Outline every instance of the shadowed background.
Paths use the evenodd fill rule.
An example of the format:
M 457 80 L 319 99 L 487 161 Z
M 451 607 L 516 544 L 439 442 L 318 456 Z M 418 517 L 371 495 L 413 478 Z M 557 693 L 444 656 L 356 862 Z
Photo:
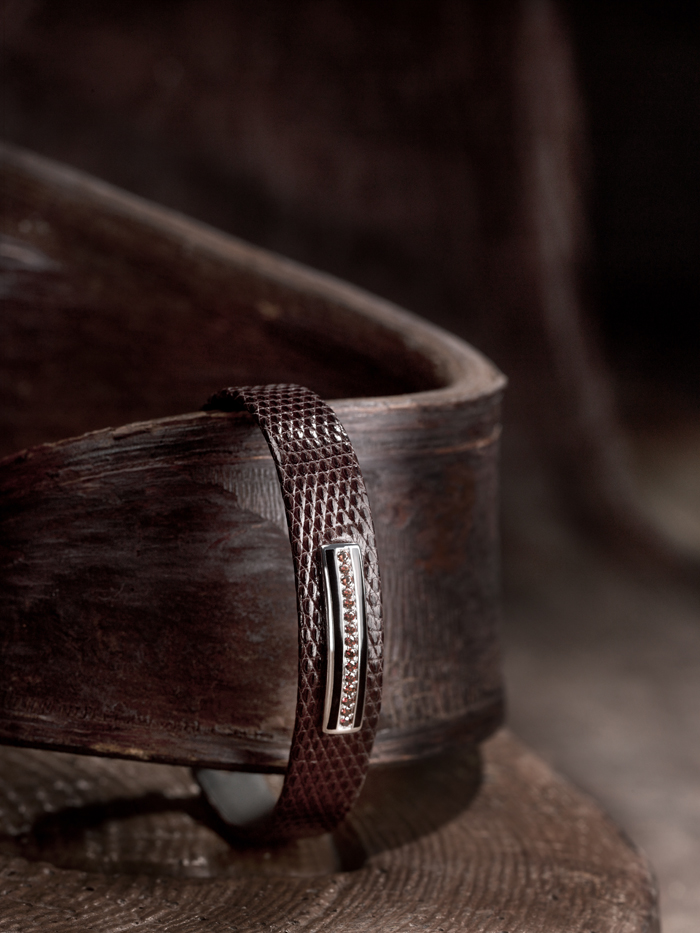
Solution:
M 15 0 L 4 4 L 1 118 L 4 137 L 383 295 L 453 330 L 486 352 L 509 375 L 503 469 L 504 607 L 511 725 L 541 753 L 601 801 L 651 857 L 659 875 L 666 932 L 691 933 L 700 914 L 700 598 L 697 585 L 700 548 L 700 333 L 698 265 L 698 16 L 679 3 L 428 2 L 233 2 L 193 0 L 106 3 Z

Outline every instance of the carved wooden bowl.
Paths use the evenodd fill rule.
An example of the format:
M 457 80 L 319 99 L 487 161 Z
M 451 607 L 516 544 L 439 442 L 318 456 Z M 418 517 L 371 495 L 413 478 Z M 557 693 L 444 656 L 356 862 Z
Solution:
M 175 763 L 274 771 L 284 770 L 295 710 L 297 633 L 292 565 L 281 497 L 267 445 L 247 415 L 198 413 L 208 395 L 226 385 L 297 381 L 331 400 L 357 451 L 371 497 L 383 581 L 387 643 L 383 710 L 373 760 L 409 759 L 489 734 L 500 720 L 502 704 L 497 632 L 496 473 L 502 376 L 482 355 L 456 338 L 372 296 L 46 161 L 6 149 L 4 156 L 2 400 L 2 543 L 1 741 Z

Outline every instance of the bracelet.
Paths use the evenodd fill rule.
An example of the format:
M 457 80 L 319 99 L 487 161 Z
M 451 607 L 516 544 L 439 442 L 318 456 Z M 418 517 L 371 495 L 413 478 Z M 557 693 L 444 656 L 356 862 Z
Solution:
M 309 389 L 289 384 L 224 389 L 206 401 L 205 410 L 248 411 L 264 433 L 275 463 L 285 507 L 294 564 L 299 630 L 299 652 L 297 706 L 289 762 L 279 798 L 275 800 L 264 775 L 201 769 L 195 773 L 212 806 L 227 824 L 260 841 L 281 841 L 330 831 L 338 825 L 357 799 L 367 771 L 381 704 L 383 636 L 380 587 L 375 538 L 367 494 L 358 461 L 347 434 L 330 407 Z

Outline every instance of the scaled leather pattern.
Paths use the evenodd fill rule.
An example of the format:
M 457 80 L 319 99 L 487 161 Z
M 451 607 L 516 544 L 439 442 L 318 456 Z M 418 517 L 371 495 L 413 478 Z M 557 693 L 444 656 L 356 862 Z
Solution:
M 310 390 L 295 385 L 225 388 L 207 401 L 205 410 L 248 411 L 257 421 L 269 445 L 277 469 L 286 511 L 296 579 L 299 632 L 299 658 L 297 708 L 289 761 L 283 788 L 269 823 L 260 828 L 259 837 L 282 840 L 318 834 L 335 829 L 352 806 L 364 782 L 380 710 L 382 679 L 383 634 L 380 585 L 374 529 L 365 485 L 350 440 L 331 408 Z M 318 547 L 340 541 L 353 541 L 361 547 L 365 579 L 368 652 L 366 694 L 363 724 L 360 732 L 344 735 L 326 735 L 322 730 L 325 681 L 326 638 Z

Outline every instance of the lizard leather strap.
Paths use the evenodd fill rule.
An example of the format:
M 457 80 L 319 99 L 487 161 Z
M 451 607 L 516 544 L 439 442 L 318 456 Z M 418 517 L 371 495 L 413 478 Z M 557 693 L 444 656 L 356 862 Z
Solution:
M 250 780 L 265 781 L 264 776 L 227 772 L 200 771 L 197 776 L 214 807 L 228 824 L 243 826 L 260 841 L 281 840 L 319 834 L 334 829 L 351 808 L 364 782 L 377 725 L 381 699 L 383 637 L 380 587 L 374 531 L 366 489 L 352 445 L 332 409 L 312 391 L 294 384 L 224 389 L 209 399 L 204 410 L 247 411 L 253 416 L 266 438 L 276 466 L 287 517 L 296 581 L 299 641 L 297 709 L 288 766 L 280 795 L 270 810 L 253 800 L 251 815 L 243 821 L 235 810 L 227 812 L 225 797 L 257 797 Z M 324 610 L 324 545 L 349 544 L 363 579 L 366 634 L 366 680 L 364 684 L 364 716 L 359 708 L 356 730 L 333 733 L 324 730 L 324 713 L 330 649 Z M 349 556 L 331 549 L 347 569 Z

